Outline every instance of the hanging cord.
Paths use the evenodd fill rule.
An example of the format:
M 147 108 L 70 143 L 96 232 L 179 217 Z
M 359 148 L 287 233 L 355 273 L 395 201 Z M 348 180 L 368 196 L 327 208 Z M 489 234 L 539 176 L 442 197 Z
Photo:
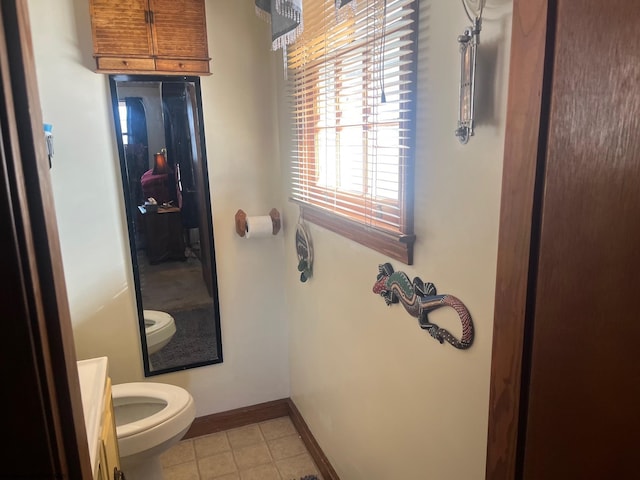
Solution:
M 469 20 L 474 24 L 475 20 L 474 17 L 481 20 L 486 0 L 477 0 L 478 6 L 478 10 L 470 12 L 470 8 L 472 11 L 474 6 L 470 5 L 469 6 L 466 4 L 471 3 L 471 0 L 461 0 L 462 5 Z M 474 12 L 474 16 L 470 15 Z
M 387 0 L 384 0 L 383 16 L 382 35 L 382 42 L 379 69 L 380 67 L 380 76 L 381 98 L 381 103 L 386 103 L 385 86 L 385 70 L 384 66 L 386 45 L 386 37 L 387 15 Z

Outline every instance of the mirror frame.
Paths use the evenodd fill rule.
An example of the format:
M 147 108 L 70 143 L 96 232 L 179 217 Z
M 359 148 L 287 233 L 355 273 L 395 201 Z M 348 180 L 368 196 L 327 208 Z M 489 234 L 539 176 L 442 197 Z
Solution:
M 213 232 L 213 221 L 206 149 L 204 131 L 200 78 L 196 76 L 129 75 L 125 74 L 109 75 L 109 82 L 112 104 L 113 116 L 120 166 L 124 206 L 127 222 L 127 231 L 130 249 L 132 270 L 134 280 L 140 339 L 145 377 L 147 377 L 209 365 L 223 363 L 221 332 L 221 322 L 219 304 L 216 261 Z M 191 82 L 195 84 L 198 128 L 202 158 L 201 164 L 202 168 L 204 197 L 210 201 L 204 201 L 206 212 L 209 244 L 200 247 L 209 249 L 211 256 L 211 275 L 212 295 L 216 338 L 216 347 L 218 355 L 216 359 L 182 365 L 174 367 L 155 370 L 151 371 L 146 337 L 143 310 L 136 242 L 133 235 L 135 219 L 132 214 L 130 193 L 128 187 L 129 176 L 124 149 L 118 104 L 117 82 L 125 81 L 165 82 Z

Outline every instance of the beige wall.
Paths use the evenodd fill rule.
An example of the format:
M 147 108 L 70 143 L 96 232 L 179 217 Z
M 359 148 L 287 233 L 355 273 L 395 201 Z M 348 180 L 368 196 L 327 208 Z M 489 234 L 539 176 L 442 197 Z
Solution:
M 284 247 L 283 237 L 244 242 L 234 232 L 234 214 L 240 207 L 250 214 L 266 214 L 273 206 L 281 209 L 280 176 L 274 126 L 275 99 L 261 94 L 274 89 L 274 54 L 269 52 L 267 27 L 255 15 L 251 2 L 207 1 L 208 36 L 213 75 L 202 78 L 203 109 L 213 210 L 222 325 L 224 363 L 145 379 L 184 386 L 194 395 L 198 416 L 289 396 L 287 328 L 283 313 L 284 296 L 281 287 Z M 122 204 L 120 175 L 107 77 L 93 72 L 88 0 L 28 0 L 43 118 L 54 127 L 55 156 L 51 172 L 77 353 L 79 359 L 108 355 L 113 383 L 144 380 L 143 375 L 124 209 Z
M 478 129 L 467 145 L 461 145 L 455 137 L 459 60 L 456 38 L 468 23 L 459 1 L 425 0 L 421 2 L 420 53 L 415 184 L 415 264 L 409 267 L 311 224 L 315 256 L 313 279 L 299 283 L 294 246 L 294 222 L 290 221 L 286 233 L 286 287 L 290 342 L 291 395 L 342 480 L 430 479 L 437 480 L 471 480 L 484 478 L 496 260 L 511 12 L 510 2 L 488 0 L 481 39 L 478 87 Z M 399 304 L 389 307 L 371 291 L 379 264 L 389 261 L 407 274 L 435 283 L 439 292 L 456 295 L 467 305 L 474 319 L 477 339 L 467 352 L 436 343 Z M 454 310 L 439 310 L 429 315 L 432 321 L 456 333 L 461 330 Z M 282 154 L 283 200 L 288 193 L 287 158 Z M 297 218 L 297 208 L 289 202 L 286 209 L 287 219 Z M 282 128 L 282 143 L 287 145 L 286 128 Z M 286 114 L 281 112 L 281 122 L 286 122 Z

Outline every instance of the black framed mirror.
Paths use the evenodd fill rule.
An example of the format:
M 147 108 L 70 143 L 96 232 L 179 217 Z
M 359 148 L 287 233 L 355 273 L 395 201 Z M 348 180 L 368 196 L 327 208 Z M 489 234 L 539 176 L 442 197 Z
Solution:
M 213 229 L 203 125 L 200 77 L 133 75 L 110 75 L 110 87 L 123 186 L 123 200 L 126 210 L 145 376 L 149 376 L 222 362 L 222 348 Z

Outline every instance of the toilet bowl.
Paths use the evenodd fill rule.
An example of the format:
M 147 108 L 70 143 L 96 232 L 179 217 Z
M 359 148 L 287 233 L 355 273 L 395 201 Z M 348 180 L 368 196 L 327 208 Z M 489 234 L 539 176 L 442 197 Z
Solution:
M 176 332 L 176 328 L 174 318 L 169 314 L 165 312 L 154 310 L 143 310 L 143 314 L 145 323 L 145 331 L 147 342 L 147 349 L 149 354 L 155 353 L 165 346 L 172 338 Z
M 121 468 L 128 480 L 162 480 L 163 476 L 160 455 L 172 446 L 178 443 L 187 431 L 195 417 L 195 404 L 189 392 L 182 388 L 173 385 L 148 382 L 134 382 L 113 385 L 112 390 L 117 439 L 121 463 Z

